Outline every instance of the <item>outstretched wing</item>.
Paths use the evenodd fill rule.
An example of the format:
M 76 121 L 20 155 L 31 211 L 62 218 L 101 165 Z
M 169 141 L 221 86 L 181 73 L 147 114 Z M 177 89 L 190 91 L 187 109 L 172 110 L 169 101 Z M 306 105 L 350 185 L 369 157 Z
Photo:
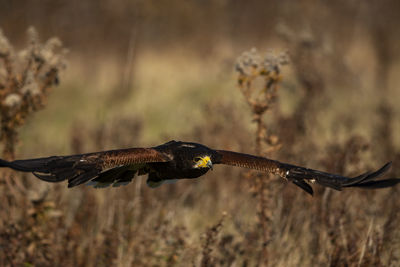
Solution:
M 284 163 L 266 158 L 235 152 L 220 150 L 216 151 L 221 155 L 221 159 L 219 163 L 229 165 L 248 168 L 275 174 L 287 179 L 304 190 L 311 195 L 313 194 L 313 190 L 309 183 L 317 183 L 323 186 L 329 187 L 337 190 L 341 190 L 345 187 L 355 187 L 373 189 L 390 187 L 400 183 L 400 179 L 395 178 L 380 180 L 374 180 L 379 178 L 390 169 L 391 164 L 390 162 L 386 164 L 378 170 L 374 172 L 368 172 L 353 178 L 343 176 L 319 171 L 302 167 Z
M 105 187 L 110 185 L 117 186 L 128 183 L 133 179 L 135 174 L 143 174 L 148 172 L 148 163 L 157 162 L 165 162 L 170 160 L 168 156 L 151 148 L 132 148 L 128 149 L 114 150 L 85 154 L 66 156 L 55 156 L 43 158 L 22 160 L 18 160 L 10 162 L 4 160 L 0 160 L 0 167 L 9 167 L 16 170 L 27 172 L 31 172 L 40 179 L 49 182 L 58 182 L 68 180 L 68 187 L 76 186 L 91 181 L 90 184 L 96 187 Z

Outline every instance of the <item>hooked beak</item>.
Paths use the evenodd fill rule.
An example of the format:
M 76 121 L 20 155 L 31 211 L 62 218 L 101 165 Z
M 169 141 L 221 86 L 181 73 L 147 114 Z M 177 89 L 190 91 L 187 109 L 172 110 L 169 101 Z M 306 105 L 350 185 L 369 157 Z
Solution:
M 209 169 L 213 170 L 213 165 L 211 159 L 207 161 L 206 165 Z
M 213 165 L 210 157 L 208 156 L 204 156 L 206 157 L 200 157 L 195 166 L 197 168 L 206 168 L 213 169 Z

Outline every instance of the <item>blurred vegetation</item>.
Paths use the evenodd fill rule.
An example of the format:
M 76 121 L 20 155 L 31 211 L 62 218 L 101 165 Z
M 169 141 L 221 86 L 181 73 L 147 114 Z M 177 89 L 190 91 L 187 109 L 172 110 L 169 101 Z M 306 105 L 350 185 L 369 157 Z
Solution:
M 400 2 L 392 0 L 374 1 L 240 1 L 218 0 L 196 1 L 76 1 L 42 1 L 0 0 L 0 96 L 2 150 L 13 150 L 7 157 L 26 158 L 126 147 L 151 146 L 173 139 L 199 142 L 215 148 L 262 154 L 284 161 L 323 170 L 351 175 L 393 159 L 392 176 L 400 176 L 399 100 L 400 42 Z M 400 266 L 399 188 L 376 191 L 348 190 L 341 192 L 316 187 L 314 198 L 274 177 L 261 179 L 245 170 L 220 166 L 205 177 L 152 189 L 146 187 L 141 177 L 124 188 L 97 190 L 83 186 L 69 191 L 64 184 L 49 184 L 36 180 L 30 174 L 2 173 L 0 184 L 0 265 L 55 266 L 63 265 L 94 266 L 299 266 Z M 251 50 L 245 54 L 245 59 L 258 57 L 262 71 L 250 73 L 250 88 L 247 72 L 235 72 L 235 63 L 244 62 L 242 52 Z M 291 62 L 278 71 L 263 61 L 282 63 L 279 52 L 287 54 Z M 57 36 L 70 51 L 66 57 L 62 45 L 51 36 Z M 30 28 L 27 43 L 25 31 L 33 25 L 43 41 Z M 254 109 L 264 102 L 269 108 Z M 9 65 L 17 70 L 10 76 Z
M 4 73 L 0 85 L 1 90 L 0 101 L 1 119 L 0 140 L 4 144 L 3 153 L 3 158 L 10 160 L 15 160 L 15 146 L 18 140 L 18 132 L 17 128 L 24 124 L 27 117 L 32 113 L 44 107 L 51 87 L 58 84 L 58 74 L 60 69 L 64 67 L 63 56 L 67 51 L 58 52 L 57 50 L 61 50 L 61 42 L 56 38 L 49 39 L 43 46 L 39 42 L 37 34 L 34 28 L 29 28 L 28 33 L 29 43 L 27 49 L 21 51 L 17 54 L 13 51 L 12 46 L 0 30 L 0 57 Z

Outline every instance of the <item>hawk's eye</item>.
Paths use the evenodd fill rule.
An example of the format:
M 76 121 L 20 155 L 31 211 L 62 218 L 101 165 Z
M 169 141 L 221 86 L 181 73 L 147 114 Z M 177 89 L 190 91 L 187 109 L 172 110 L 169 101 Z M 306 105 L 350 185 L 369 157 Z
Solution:
M 197 162 L 204 160 L 200 157 L 195 157 L 193 161 L 196 162 Z

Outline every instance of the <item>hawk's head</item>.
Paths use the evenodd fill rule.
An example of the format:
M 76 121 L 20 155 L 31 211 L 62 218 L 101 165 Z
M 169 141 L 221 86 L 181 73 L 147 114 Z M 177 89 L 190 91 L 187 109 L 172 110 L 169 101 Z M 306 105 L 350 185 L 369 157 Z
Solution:
M 213 164 L 210 156 L 208 155 L 204 155 L 202 156 L 196 156 L 193 160 L 194 163 L 193 168 L 206 168 L 211 169 L 213 168 Z

